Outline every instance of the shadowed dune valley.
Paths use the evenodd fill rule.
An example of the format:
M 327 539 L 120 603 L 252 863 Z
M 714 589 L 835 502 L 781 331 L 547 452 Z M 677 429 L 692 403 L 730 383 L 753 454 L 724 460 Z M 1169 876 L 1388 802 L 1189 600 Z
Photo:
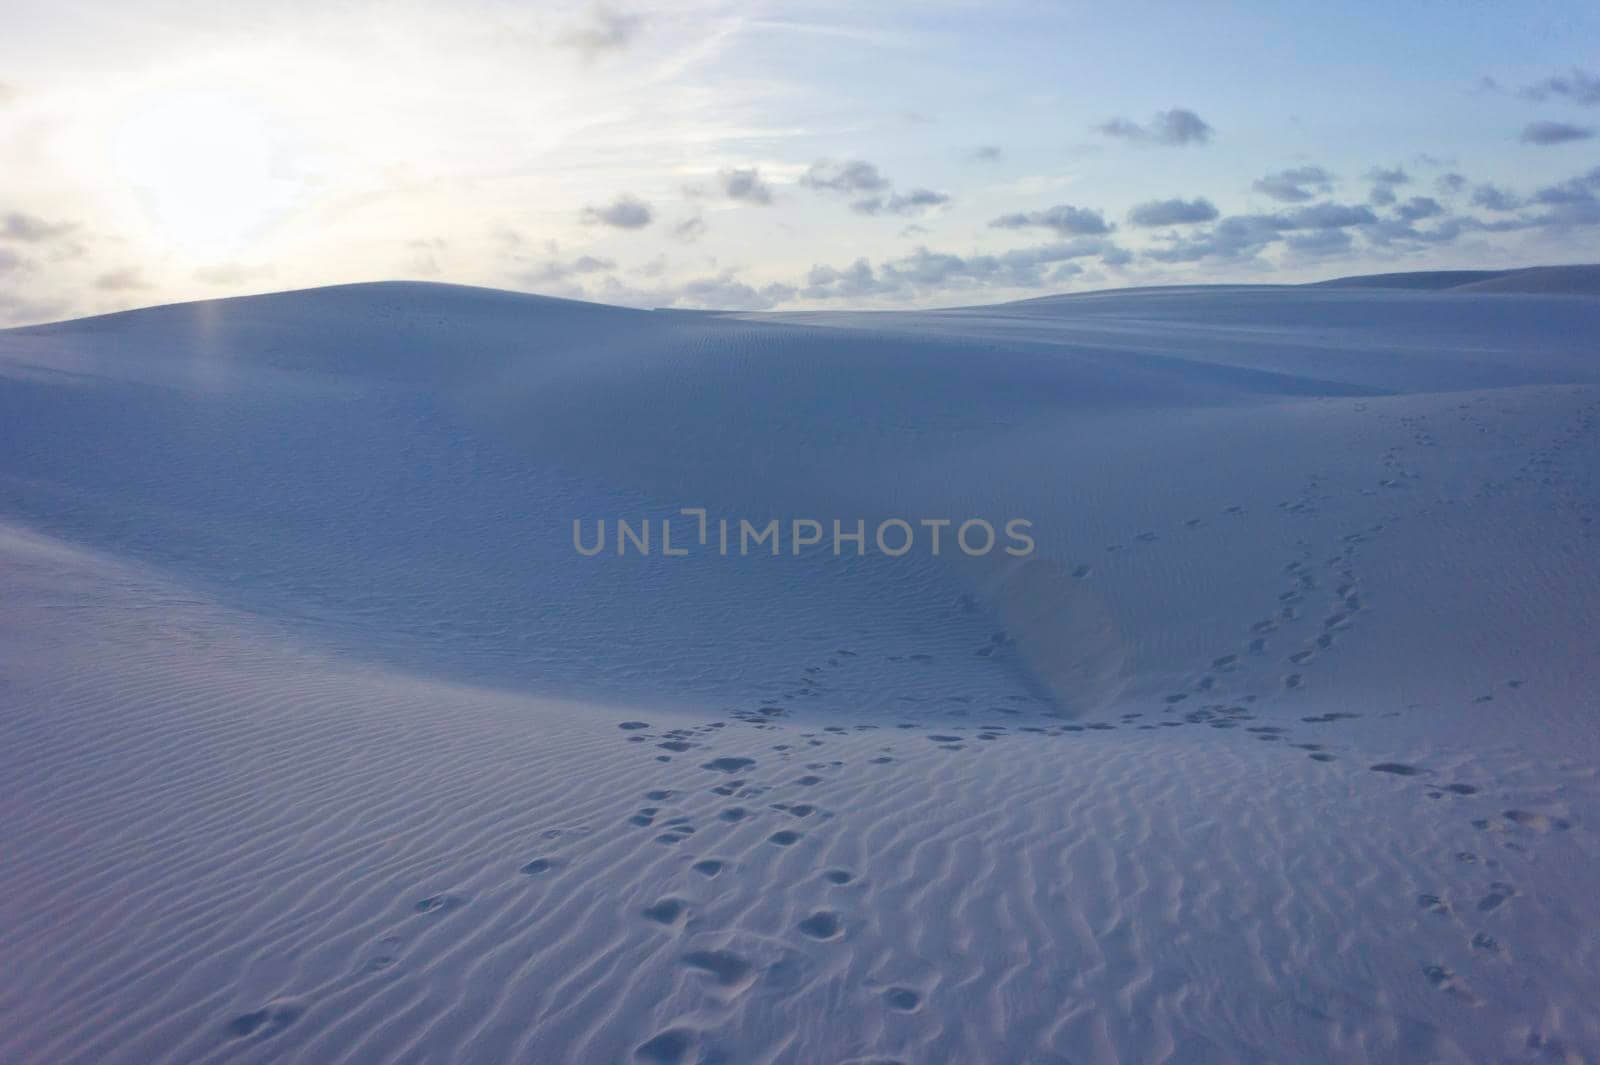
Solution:
M 1600 297 L 1382 277 L 1367 284 L 1131 289 L 945 311 L 684 315 L 437 284 L 364 284 L 168 306 L 0 332 L 0 678 L 7 816 L 0 824 L 0 1059 L 19 1062 L 975 1062 L 1592 1061 L 1600 1050 L 1596 686 L 1600 656 Z

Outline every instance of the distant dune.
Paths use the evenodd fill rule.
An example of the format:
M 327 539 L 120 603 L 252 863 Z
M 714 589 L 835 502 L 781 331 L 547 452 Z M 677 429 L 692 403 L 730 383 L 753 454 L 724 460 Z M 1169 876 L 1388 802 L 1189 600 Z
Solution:
M 77 1065 L 584 1062 L 654 1065 L 1540 1062 L 1600 1061 L 1600 735 L 1594 726 L 1600 674 L 1600 301 L 1555 295 L 1590 291 L 1597 267 L 1352 278 L 1320 285 L 1136 289 L 940 311 L 667 314 L 456 286 L 394 282 L 181 304 L 0 333 L 0 1061 Z M 1032 552 L 962 551 L 956 530 L 970 519 L 1029 521 Z M 739 520 L 784 528 L 781 550 L 738 551 Z M 903 556 L 880 549 L 872 531 L 901 519 L 918 537 Z M 618 520 L 651 528 L 651 553 L 619 552 Z M 613 534 L 592 558 L 574 547 L 573 523 Z M 794 521 L 818 522 L 822 546 L 793 550 Z
M 1534 267 L 1497 271 L 1428 271 L 1355 276 L 1314 283 L 1310 287 L 1381 288 L 1462 291 L 1600 295 L 1600 265 L 1581 265 Z

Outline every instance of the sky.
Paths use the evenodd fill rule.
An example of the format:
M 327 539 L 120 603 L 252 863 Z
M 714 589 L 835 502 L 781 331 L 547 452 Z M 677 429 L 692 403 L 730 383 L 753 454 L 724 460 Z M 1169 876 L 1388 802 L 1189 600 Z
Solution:
M 1372 272 L 1600 261 L 1600 5 L 1585 3 L 998 3 L 514 3 L 503 0 L 211 4 L 132 0 L 10 0 L 0 41 L 0 325 L 24 324 L 154 304 L 359 281 L 413 279 L 489 286 L 636 306 L 766 309 L 951 306 L 1129 285 L 1301 281 Z

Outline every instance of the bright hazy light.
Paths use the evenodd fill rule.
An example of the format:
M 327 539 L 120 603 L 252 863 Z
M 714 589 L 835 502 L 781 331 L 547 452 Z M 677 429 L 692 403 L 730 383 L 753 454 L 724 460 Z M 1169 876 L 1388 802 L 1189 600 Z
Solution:
M 199 257 L 227 254 L 246 246 L 294 196 L 295 183 L 285 169 L 272 127 L 261 109 L 245 97 L 219 90 L 188 90 L 164 93 L 140 102 L 116 131 L 115 158 L 120 176 L 134 189 L 154 220 L 159 238 Z

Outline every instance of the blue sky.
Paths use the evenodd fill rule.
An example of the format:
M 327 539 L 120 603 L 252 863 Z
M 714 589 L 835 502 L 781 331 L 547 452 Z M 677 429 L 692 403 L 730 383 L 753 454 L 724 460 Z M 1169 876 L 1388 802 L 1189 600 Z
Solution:
M 1230 4 L 779 4 L 285 3 L 269 6 L 23 1 L 11 5 L 0 59 L 0 322 L 20 323 L 182 299 L 396 277 L 480 284 L 637 305 L 754 308 L 956 305 L 1136 283 L 1294 281 L 1373 271 L 1591 261 L 1600 224 L 1600 10 L 1592 4 Z

